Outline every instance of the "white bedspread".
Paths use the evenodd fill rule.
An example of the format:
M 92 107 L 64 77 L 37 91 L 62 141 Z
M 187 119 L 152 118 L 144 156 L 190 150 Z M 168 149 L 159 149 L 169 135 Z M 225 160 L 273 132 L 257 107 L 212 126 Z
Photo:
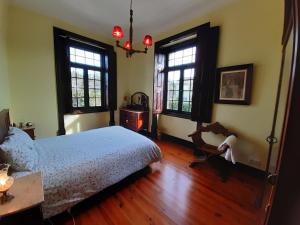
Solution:
M 159 147 L 149 139 L 141 135 L 121 127 L 120 126 L 111 127 L 92 130 L 71 135 L 42 139 L 36 141 L 37 149 L 39 156 L 39 169 L 42 173 L 44 185 L 45 199 L 43 206 L 44 219 L 62 212 L 90 196 L 118 182 L 129 175 L 137 171 L 142 169 L 151 163 L 161 159 L 161 153 Z

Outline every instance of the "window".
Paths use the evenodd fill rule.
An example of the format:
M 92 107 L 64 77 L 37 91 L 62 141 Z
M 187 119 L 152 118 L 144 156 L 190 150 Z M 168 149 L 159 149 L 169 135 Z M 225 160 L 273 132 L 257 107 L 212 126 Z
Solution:
M 165 93 L 164 112 L 176 114 L 184 116 L 189 116 L 191 112 L 192 102 L 193 82 L 195 71 L 196 47 L 191 45 L 177 50 L 172 50 L 166 51 L 167 60 L 165 72 Z
M 72 109 L 75 110 L 92 111 L 96 111 L 106 104 L 105 97 L 105 85 L 102 83 L 105 83 L 105 78 L 108 72 L 108 60 L 106 56 L 100 52 L 84 49 L 84 46 L 81 48 L 76 47 L 71 44 L 69 48 L 69 54 L 71 82 L 72 104 Z
M 117 85 L 116 72 L 116 54 L 113 46 L 55 27 L 53 29 L 54 40 L 56 79 L 58 115 L 59 134 L 65 134 L 64 119 L 64 114 L 76 114 L 107 111 L 114 111 L 116 108 L 116 89 Z M 114 124 L 114 119 L 111 115 L 109 123 Z

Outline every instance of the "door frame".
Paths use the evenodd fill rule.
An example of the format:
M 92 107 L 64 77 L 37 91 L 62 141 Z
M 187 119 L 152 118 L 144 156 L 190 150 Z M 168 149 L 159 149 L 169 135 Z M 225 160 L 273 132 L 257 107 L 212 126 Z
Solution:
M 283 56 L 290 35 L 293 35 L 294 42 L 293 51 L 293 58 L 290 77 L 290 84 L 283 129 L 277 168 L 278 178 L 271 201 L 271 208 L 266 218 L 265 225 L 295 225 L 299 224 L 300 217 L 299 213 L 300 207 L 300 183 L 297 179 L 300 169 L 300 149 L 297 147 L 299 143 L 300 119 L 300 55 L 299 57 L 300 31 L 300 0 L 285 0 L 285 23 L 283 37 L 282 41 L 283 45 Z

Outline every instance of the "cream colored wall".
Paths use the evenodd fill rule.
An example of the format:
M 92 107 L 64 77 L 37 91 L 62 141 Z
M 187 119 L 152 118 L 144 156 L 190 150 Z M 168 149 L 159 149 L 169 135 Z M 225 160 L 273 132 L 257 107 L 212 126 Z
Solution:
M 4 108 L 9 108 L 10 106 L 9 83 L 7 60 L 7 14 L 8 8 L 7 1 L 5 0 L 1 0 L 0 3 L 0 110 Z
M 101 37 L 65 23 L 61 21 L 14 6 L 9 6 L 8 35 L 8 50 L 11 96 L 11 103 L 12 117 L 15 122 L 19 122 L 32 121 L 36 127 L 36 133 L 38 138 L 51 136 L 55 136 L 58 128 L 57 115 L 56 86 L 54 56 L 53 31 L 53 25 L 106 43 L 112 44 L 112 40 Z M 70 133 L 108 125 L 109 119 L 109 115 L 106 111 L 105 113 L 88 114 L 77 116 L 68 115 L 65 117 L 67 132 Z
M 233 3 L 216 11 L 195 19 L 189 22 L 178 26 L 156 37 L 156 41 L 162 39 L 206 22 L 210 22 L 214 25 L 221 27 L 220 44 L 218 62 L 218 67 L 228 66 L 249 63 L 254 63 L 254 76 L 252 94 L 252 102 L 250 106 L 227 105 L 221 104 L 214 104 L 213 113 L 213 121 L 218 121 L 239 134 L 238 149 L 238 160 L 246 164 L 259 168 L 264 168 L 267 154 L 267 144 L 264 139 L 269 135 L 270 130 L 275 99 L 276 85 L 279 73 L 281 54 L 281 38 L 283 23 L 284 2 L 280 0 L 240 0 Z M 132 91 L 138 90 L 146 92 L 152 98 L 153 57 L 153 47 L 149 55 L 138 55 L 133 57 L 130 69 L 130 77 L 129 90 Z M 166 133 L 181 138 L 189 140 L 188 135 L 196 129 L 196 124 L 188 120 L 162 115 L 159 119 L 159 128 Z M 217 143 L 222 140 L 209 135 L 205 138 L 213 143 Z

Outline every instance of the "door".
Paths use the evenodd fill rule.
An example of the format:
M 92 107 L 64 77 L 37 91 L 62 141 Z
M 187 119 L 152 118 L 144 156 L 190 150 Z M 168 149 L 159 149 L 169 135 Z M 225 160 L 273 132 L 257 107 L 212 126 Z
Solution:
M 297 178 L 299 177 L 300 165 L 299 133 L 300 121 L 299 117 L 300 113 L 300 60 L 298 48 L 299 44 L 299 12 L 300 0 L 285 0 L 285 26 L 283 38 L 283 58 L 282 62 L 283 86 L 286 81 L 287 88 L 286 97 L 287 101 L 284 105 L 285 112 L 284 117 L 276 169 L 270 182 L 272 183 L 271 190 L 267 199 L 266 212 L 266 217 L 263 224 L 270 225 L 300 225 L 300 183 Z

